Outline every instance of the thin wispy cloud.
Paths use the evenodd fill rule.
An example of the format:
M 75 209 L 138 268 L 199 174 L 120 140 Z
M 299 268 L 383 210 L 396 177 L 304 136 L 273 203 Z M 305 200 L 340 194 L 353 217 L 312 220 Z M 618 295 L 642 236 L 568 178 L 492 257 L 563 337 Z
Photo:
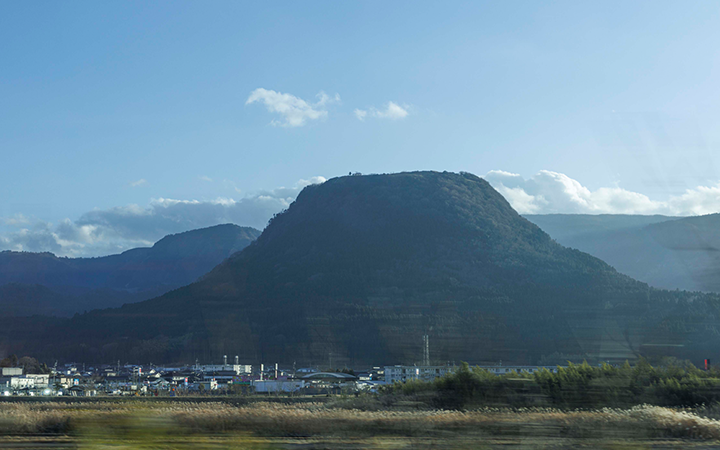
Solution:
M 130 183 L 130 186 L 133 187 L 140 187 L 148 184 L 147 180 L 143 179 L 139 179 Z
M 276 114 L 280 116 L 280 120 L 273 119 L 271 124 L 278 126 L 289 127 L 299 127 L 305 125 L 308 121 L 312 121 L 326 118 L 328 116 L 327 105 L 340 102 L 340 97 L 338 93 L 332 97 L 321 91 L 317 96 L 318 101 L 311 103 L 291 94 L 278 92 L 261 88 L 253 90 L 246 101 L 246 105 L 252 104 L 258 102 L 263 104 L 269 112 Z
M 398 120 L 403 119 L 409 115 L 409 106 L 405 105 L 401 106 L 394 102 L 391 101 L 386 104 L 384 108 L 380 109 L 372 107 L 367 110 L 357 109 L 354 110 L 354 114 L 359 120 L 364 121 L 368 116 L 381 119 Z
M 19 226 L 26 225 L 31 223 L 31 219 L 22 214 L 16 214 L 12 216 L 5 218 L 0 218 L 0 221 L 4 224 L 8 226 Z
M 374 116 L 387 119 L 396 120 L 405 118 L 408 114 L 407 106 L 404 108 L 397 104 L 391 101 L 386 105 L 385 109 L 374 111 Z
M 358 109 L 356 109 L 355 108 L 354 113 L 359 120 L 364 121 L 368 113 L 367 111 Z
M 199 179 L 203 181 L 209 182 L 213 182 L 213 179 L 207 176 L 200 176 Z
M 233 190 L 236 194 L 241 194 L 244 192 L 232 181 L 226 179 L 222 181 L 222 185 L 227 189 Z

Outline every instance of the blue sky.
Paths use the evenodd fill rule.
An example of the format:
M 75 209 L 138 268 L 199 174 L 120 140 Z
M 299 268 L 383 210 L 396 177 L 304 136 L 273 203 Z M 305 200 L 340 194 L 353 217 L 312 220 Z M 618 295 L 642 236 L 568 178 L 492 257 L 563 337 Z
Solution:
M 429 169 L 472 172 L 486 177 L 522 212 L 604 212 L 696 214 L 720 211 L 719 129 L 720 109 L 720 5 L 716 2 L 282 2 L 3 2 L 0 10 L 0 247 L 72 255 L 97 255 L 148 244 L 167 233 L 227 220 L 262 228 L 269 214 L 285 206 L 303 185 L 351 172 L 376 173 Z

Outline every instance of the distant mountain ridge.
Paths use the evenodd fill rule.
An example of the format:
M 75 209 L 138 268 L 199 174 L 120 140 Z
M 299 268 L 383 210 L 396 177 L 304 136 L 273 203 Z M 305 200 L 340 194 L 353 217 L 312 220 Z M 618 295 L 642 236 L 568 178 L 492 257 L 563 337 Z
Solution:
M 537 225 L 555 239 L 586 235 L 596 235 L 600 233 L 642 228 L 649 225 L 680 219 L 683 217 L 656 215 L 607 214 L 606 214 L 523 214 L 522 216 Z
M 586 215 L 525 215 L 527 219 L 538 225 L 561 244 L 589 253 L 603 260 L 621 272 L 659 288 L 709 292 L 720 292 L 720 214 L 681 218 L 661 216 Z
M 0 253 L 0 307 L 17 315 L 49 314 L 62 316 L 93 309 L 110 307 L 148 299 L 193 282 L 232 254 L 246 247 L 260 234 L 260 230 L 229 224 L 225 224 L 166 236 L 149 248 L 137 248 L 115 255 L 93 258 L 60 258 L 50 253 L 36 253 L 5 251 Z
M 720 339 L 720 297 L 658 290 L 622 274 L 595 257 L 557 244 L 544 231 L 519 215 L 485 180 L 468 173 L 413 172 L 400 174 L 338 177 L 304 189 L 287 211 L 276 216 L 256 241 L 192 284 L 148 301 L 88 313 L 63 321 L 31 320 L 0 323 L 0 349 L 22 348 L 44 357 L 90 361 L 186 361 L 219 359 L 224 355 L 238 355 L 248 363 L 292 362 L 327 365 L 412 363 L 421 360 L 423 335 L 430 335 L 432 362 L 450 361 L 536 363 L 572 355 L 619 362 L 640 356 L 681 350 L 686 358 L 715 357 Z

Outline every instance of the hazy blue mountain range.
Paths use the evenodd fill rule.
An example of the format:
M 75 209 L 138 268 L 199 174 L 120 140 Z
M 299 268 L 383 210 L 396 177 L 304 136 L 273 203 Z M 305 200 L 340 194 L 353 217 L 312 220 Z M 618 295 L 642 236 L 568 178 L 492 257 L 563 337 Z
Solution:
M 658 288 L 720 292 L 720 213 L 703 216 L 680 218 L 661 216 L 594 215 L 526 215 L 527 219 L 538 225 L 561 244 L 589 253 L 603 260 L 621 272 Z
M 227 224 L 167 236 L 148 248 L 136 248 L 117 255 L 95 258 L 60 258 L 50 253 L 37 253 L 5 251 L 0 253 L 0 306 L 5 314 L 20 315 L 41 314 L 67 316 L 87 310 L 111 307 L 155 297 L 171 290 L 191 283 L 235 252 L 243 249 L 261 233 L 256 229 Z
M 219 359 L 224 355 L 238 355 L 247 363 L 296 361 L 300 364 L 385 364 L 420 361 L 423 335 L 429 334 L 433 362 L 451 361 L 536 363 L 558 355 L 576 355 L 617 362 L 640 355 L 664 354 L 681 351 L 686 358 L 712 357 L 719 347 L 718 296 L 658 290 L 622 274 L 592 255 L 558 245 L 548 234 L 518 214 L 485 180 L 471 174 L 417 172 L 401 174 L 339 177 L 304 189 L 287 211 L 277 215 L 254 243 L 232 256 L 195 283 L 147 301 L 80 315 L 68 320 L 28 319 L 0 322 L 0 348 L 51 358 L 91 361 L 186 361 Z

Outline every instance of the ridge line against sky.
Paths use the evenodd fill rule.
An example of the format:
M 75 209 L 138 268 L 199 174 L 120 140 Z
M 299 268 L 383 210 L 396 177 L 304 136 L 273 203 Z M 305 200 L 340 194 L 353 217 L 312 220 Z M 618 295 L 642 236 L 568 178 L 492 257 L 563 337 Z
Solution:
M 0 217 L 0 250 L 32 251 L 37 252 L 48 251 L 60 256 L 83 257 L 113 254 L 137 247 L 147 247 L 166 235 L 224 223 L 233 223 L 262 230 L 273 215 L 287 208 L 305 186 L 326 181 L 321 175 L 297 181 L 291 188 L 280 188 L 254 192 L 236 198 L 221 196 L 209 200 L 154 198 L 145 206 L 133 204 L 86 212 L 74 220 L 67 218 L 55 223 L 17 213 L 7 217 Z M 527 179 L 519 175 L 499 170 L 493 170 L 484 175 L 485 179 L 506 198 L 520 214 L 657 214 L 673 216 L 703 215 L 720 211 L 720 180 L 715 186 L 699 186 L 663 200 L 654 200 L 643 194 L 614 186 L 591 190 L 565 174 L 544 170 Z M 221 191 L 231 187 L 237 195 L 242 192 L 233 184 L 214 182 L 210 177 L 202 176 L 204 181 L 222 186 Z
M 51 251 L 66 255 L 101 255 L 151 243 L 166 234 L 226 221 L 259 227 L 295 197 L 298 188 L 291 182 L 310 176 L 431 169 L 484 174 L 520 213 L 554 212 L 699 214 L 718 211 L 720 166 L 720 51 L 720 9 L 715 1 L 676 2 L 661 0 L 585 2 L 561 1 L 516 3 L 491 1 L 298 2 L 176 1 L 170 3 L 129 0 L 121 2 L 4 2 L 0 16 L 0 218 L 0 248 Z M 292 193 L 270 188 L 291 184 Z

